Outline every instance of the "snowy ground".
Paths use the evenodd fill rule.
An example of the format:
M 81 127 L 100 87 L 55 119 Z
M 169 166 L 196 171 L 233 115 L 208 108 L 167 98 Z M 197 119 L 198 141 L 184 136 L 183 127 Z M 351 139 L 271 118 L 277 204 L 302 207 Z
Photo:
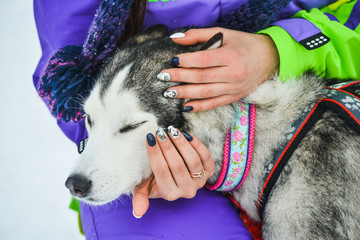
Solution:
M 0 240 L 18 240 L 22 239 L 33 240 L 60 240 L 69 239 L 76 240 L 84 239 L 78 231 L 76 213 L 68 209 L 70 196 L 64 185 L 70 167 L 77 154 L 74 145 L 60 132 L 45 106 L 37 95 L 32 84 L 32 75 L 40 55 L 40 47 L 37 36 L 33 16 L 32 0 L 16 0 L 10 1 L 0 0 L 0 28 L 2 35 L 0 39 L 0 70 L 1 74 L 0 101 Z

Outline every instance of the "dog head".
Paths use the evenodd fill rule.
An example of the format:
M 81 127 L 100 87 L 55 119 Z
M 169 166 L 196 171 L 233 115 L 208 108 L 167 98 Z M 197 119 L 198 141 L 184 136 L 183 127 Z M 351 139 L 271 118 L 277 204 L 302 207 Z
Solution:
M 159 81 L 156 76 L 164 69 L 171 68 L 171 59 L 178 54 L 220 47 L 223 37 L 221 33 L 217 34 L 206 43 L 192 46 L 183 46 L 176 44 L 169 38 L 166 26 L 154 26 L 130 40 L 126 45 L 117 50 L 115 54 L 107 61 L 97 79 L 94 87 L 84 105 L 84 110 L 86 114 L 86 126 L 89 138 L 85 149 L 78 159 L 76 164 L 65 184 L 74 196 L 81 200 L 94 205 L 100 205 L 111 201 L 123 194 L 128 194 L 143 180 L 149 177 L 152 173 L 146 151 L 145 139 L 146 133 L 154 133 L 158 127 L 166 128 L 171 125 L 187 131 L 182 113 L 184 99 L 168 99 L 163 97 L 163 93 L 166 89 L 179 83 Z

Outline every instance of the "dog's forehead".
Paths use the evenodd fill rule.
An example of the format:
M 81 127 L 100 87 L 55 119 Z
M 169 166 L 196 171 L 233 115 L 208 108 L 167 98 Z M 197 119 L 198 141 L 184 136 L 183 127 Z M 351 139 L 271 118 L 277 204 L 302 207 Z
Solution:
M 96 109 L 100 107 L 105 104 L 105 98 L 108 98 L 113 97 L 118 94 L 118 92 L 122 89 L 122 85 L 126 79 L 129 73 L 132 63 L 131 63 L 127 65 L 116 74 L 112 82 L 104 81 L 98 81 L 91 92 L 90 96 L 88 98 L 85 103 L 84 108 L 85 112 L 88 112 L 92 110 L 90 109 Z
M 128 76 L 133 63 L 129 63 L 119 70 L 118 71 L 114 71 L 115 75 L 114 76 L 110 76 L 107 78 L 114 78 L 112 79 L 104 79 L 103 81 L 99 81 L 100 89 L 99 95 L 100 99 L 102 99 L 107 95 L 111 94 L 109 95 L 117 94 L 123 87 L 123 85 L 126 80 Z

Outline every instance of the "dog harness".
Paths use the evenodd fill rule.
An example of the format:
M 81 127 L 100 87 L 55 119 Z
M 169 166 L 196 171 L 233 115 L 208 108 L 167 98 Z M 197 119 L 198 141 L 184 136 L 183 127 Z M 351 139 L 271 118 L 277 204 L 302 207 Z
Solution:
M 310 105 L 303 110 L 301 116 L 295 121 L 287 132 L 287 138 L 283 145 L 275 151 L 273 159 L 264 169 L 265 173 L 263 180 L 262 188 L 259 194 L 257 206 L 259 215 L 262 221 L 263 219 L 264 210 L 271 192 L 283 169 L 300 142 L 306 135 L 311 128 L 321 117 L 324 112 L 328 110 L 332 110 L 340 116 L 348 124 L 360 133 L 360 81 L 350 81 L 332 85 L 325 88 L 325 97 L 321 99 L 316 103 Z M 236 115 L 232 123 L 232 127 L 228 130 L 224 146 L 224 155 L 222 171 L 218 180 L 214 185 L 207 184 L 206 187 L 211 190 L 227 191 L 223 193 L 240 209 L 240 217 L 247 228 L 251 233 L 254 239 L 261 240 L 262 236 L 261 232 L 262 226 L 261 222 L 255 222 L 249 217 L 244 209 L 240 206 L 229 192 L 238 189 L 241 184 L 245 179 L 250 169 L 254 139 L 255 125 L 255 105 L 239 102 L 236 111 Z
M 301 115 L 298 120 L 295 121 L 287 132 L 287 141 L 280 147 L 275 152 L 273 159 L 266 167 L 262 187 L 258 199 L 257 207 L 260 218 L 263 219 L 264 210 L 268 201 L 269 196 L 273 188 L 283 169 L 293 153 L 301 141 L 306 135 L 314 124 L 319 120 L 324 112 L 328 110 L 332 110 L 348 124 L 360 133 L 360 81 L 350 81 L 329 86 L 325 88 L 326 93 L 325 97 L 319 100 L 316 104 L 312 104 L 303 110 Z
M 223 164 L 220 176 L 217 182 L 213 185 L 207 184 L 206 186 L 209 190 L 226 191 L 233 191 L 239 188 L 239 187 L 246 178 L 249 172 L 252 158 L 255 128 L 255 105 L 246 103 L 240 102 L 236 103 L 235 116 L 231 124 L 231 128 L 227 131 L 224 146 L 224 151 Z

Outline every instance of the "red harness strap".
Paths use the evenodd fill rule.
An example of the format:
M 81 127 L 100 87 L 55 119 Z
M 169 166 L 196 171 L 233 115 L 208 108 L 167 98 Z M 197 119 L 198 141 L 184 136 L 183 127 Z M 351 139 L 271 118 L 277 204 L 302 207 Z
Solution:
M 251 234 L 254 239 L 255 240 L 262 240 L 262 224 L 261 222 L 257 222 L 251 219 L 247 214 L 245 210 L 241 207 L 239 203 L 236 202 L 236 201 L 229 192 L 224 192 L 224 193 L 240 210 L 240 218 L 248 230 Z
M 353 81 L 349 82 L 345 82 L 333 85 L 326 88 L 327 92 L 325 97 L 317 102 L 314 106 L 310 106 L 301 114 L 300 118 L 293 123 L 291 129 L 293 130 L 288 132 L 288 137 L 289 141 L 284 143 L 274 154 L 274 158 L 273 159 L 266 168 L 266 173 L 263 180 L 263 186 L 258 198 L 258 212 L 261 219 L 263 219 L 264 210 L 268 200 L 268 198 L 275 184 L 283 169 L 301 141 L 306 135 L 312 127 L 321 117 L 324 112 L 328 110 L 332 110 L 348 124 L 360 133 L 360 81 Z

